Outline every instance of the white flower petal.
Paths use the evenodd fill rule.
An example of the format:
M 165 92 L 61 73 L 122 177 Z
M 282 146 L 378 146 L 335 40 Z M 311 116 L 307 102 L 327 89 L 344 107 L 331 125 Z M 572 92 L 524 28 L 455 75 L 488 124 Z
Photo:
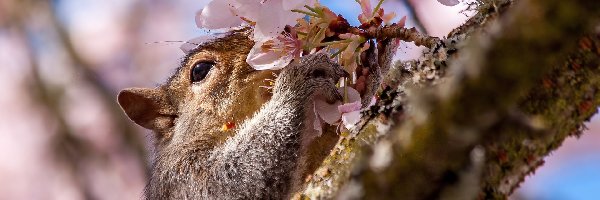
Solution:
M 439 0 L 437 1 L 444 5 L 449 6 L 454 6 L 460 3 L 459 0 Z
M 314 4 L 314 0 L 283 0 L 283 9 L 286 10 L 300 9 L 301 8 L 305 5 L 312 5 Z
M 333 104 L 330 104 L 325 101 L 325 99 L 319 98 L 314 99 L 316 112 L 323 121 L 329 124 L 333 124 L 339 121 L 341 114 L 337 109 L 340 104 L 341 104 L 339 101 Z
M 272 40 L 276 38 L 284 28 L 286 26 L 280 27 L 278 20 L 279 21 L 279 17 L 275 17 L 266 20 L 262 19 L 263 15 L 261 17 L 256 24 L 254 28 L 253 35 L 253 40 L 257 42 L 261 42 L 269 40 Z
M 254 21 L 256 22 L 261 15 L 261 11 L 262 5 L 259 0 L 233 0 L 237 2 L 238 3 L 234 6 L 236 7 L 234 13 L 249 20 Z
M 365 15 L 365 17 L 370 18 L 372 14 L 373 10 L 372 6 L 371 5 L 371 0 L 360 0 L 359 2 L 361 9 L 363 15 Z
M 247 57 L 246 62 L 256 70 L 276 70 L 281 69 L 289 64 L 293 60 L 293 56 L 289 55 L 283 56 L 279 53 L 271 51 L 263 52 L 261 47 L 263 43 L 256 43 L 249 53 Z
M 261 4 L 261 1 L 263 0 L 232 0 L 240 4 Z
M 345 128 L 350 129 L 356 126 L 356 124 L 360 121 L 361 117 L 360 111 L 353 111 L 355 112 L 346 113 L 342 114 L 342 123 L 344 124 Z
M 339 101 L 332 104 L 327 103 L 324 99 L 318 98 L 314 99 L 316 112 L 323 121 L 329 124 L 333 124 L 339 121 L 342 116 L 342 113 L 345 113 L 359 111 L 361 107 L 361 102 L 360 94 L 355 89 L 348 87 L 346 88 L 342 87 L 337 89 L 343 96 L 345 91 L 347 92 L 346 96 L 351 103 L 343 104 Z
M 347 113 L 360 110 L 362 106 L 360 101 L 356 101 L 354 102 L 348 103 L 338 106 L 338 111 L 342 113 Z
M 239 17 L 234 15 L 234 7 L 236 3 L 230 0 L 213 0 L 200 11 L 196 15 L 196 23 L 199 28 L 217 29 L 224 28 L 228 28 L 237 26 L 241 25 L 243 21 Z
M 287 24 L 293 26 L 297 23 L 297 19 L 302 18 L 303 14 L 293 12 L 284 9 L 281 0 L 270 0 L 262 4 L 260 14 L 256 21 L 256 25 L 254 31 L 254 41 L 264 41 L 276 38 L 284 29 Z

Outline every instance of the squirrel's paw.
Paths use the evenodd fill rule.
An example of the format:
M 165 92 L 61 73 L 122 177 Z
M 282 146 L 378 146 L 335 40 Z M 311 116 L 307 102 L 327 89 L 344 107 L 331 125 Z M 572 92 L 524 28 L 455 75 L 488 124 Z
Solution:
M 378 89 L 384 77 L 387 73 L 396 50 L 398 46 L 398 42 L 390 38 L 379 41 L 376 47 L 373 41 L 370 41 L 370 48 L 361 54 L 361 64 L 356 70 L 357 78 L 355 88 L 361 95 L 361 103 L 364 107 L 370 104 L 372 97 Z

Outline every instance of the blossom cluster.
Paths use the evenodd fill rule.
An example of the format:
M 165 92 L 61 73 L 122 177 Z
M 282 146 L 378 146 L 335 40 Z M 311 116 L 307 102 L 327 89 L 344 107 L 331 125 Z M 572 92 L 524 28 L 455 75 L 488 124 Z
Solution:
M 396 14 L 392 12 L 386 13 L 381 6 L 384 0 L 379 0 L 377 5 L 373 7 L 370 0 L 355 0 L 361 8 L 361 12 L 358 17 L 361 25 L 357 27 L 351 27 L 344 17 L 335 13 L 315 0 L 213 0 L 196 14 L 197 27 L 209 29 L 225 29 L 243 26 L 249 26 L 253 28 L 252 39 L 256 42 L 248 55 L 246 61 L 249 65 L 258 70 L 278 70 L 304 55 L 316 52 L 325 52 L 330 54 L 332 59 L 335 59 L 352 75 L 360 64 L 360 54 L 369 48 L 368 38 L 361 33 L 389 24 Z M 345 97 L 344 101 L 331 105 L 319 100 L 315 100 L 315 112 L 316 116 L 315 129 L 321 131 L 321 121 L 331 124 L 342 122 L 345 128 L 352 128 L 360 118 L 361 100 L 359 93 L 351 87 L 345 87 L 341 90 Z M 192 44 L 198 44 L 213 38 L 213 36 L 202 36 L 191 41 L 182 47 L 185 52 L 194 48 Z M 459 0 L 437 0 L 443 5 L 455 5 Z M 403 26 L 406 19 L 404 16 L 396 25 Z M 352 85 L 351 80 L 345 80 L 345 85 Z

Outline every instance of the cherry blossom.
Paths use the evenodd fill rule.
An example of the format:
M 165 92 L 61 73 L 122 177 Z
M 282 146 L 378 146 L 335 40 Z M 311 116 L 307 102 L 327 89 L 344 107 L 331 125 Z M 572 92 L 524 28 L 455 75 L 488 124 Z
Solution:
M 460 3 L 459 0 L 438 0 L 438 2 L 444 5 L 449 6 L 454 6 Z
M 246 61 L 249 65 L 258 70 L 277 70 L 286 66 L 294 59 L 300 58 L 303 46 L 301 40 L 299 40 L 295 31 L 291 28 L 291 33 L 287 33 L 283 35 L 280 34 L 277 38 L 259 42 L 256 43 L 248 54 Z
M 389 22 L 397 15 L 393 12 L 387 14 L 386 15 L 383 9 L 379 7 L 383 1 L 384 0 L 380 0 L 376 8 L 373 8 L 370 0 L 359 0 L 359 2 L 361 9 L 361 14 L 359 14 L 358 18 L 362 25 L 360 25 L 364 27 L 366 26 L 370 26 L 371 24 L 375 24 L 375 26 L 379 26 L 383 21 L 385 24 L 389 24 Z
M 295 58 L 299 58 L 302 51 L 302 43 L 295 33 L 286 35 L 281 34 L 286 26 L 292 26 L 297 24 L 297 20 L 305 16 L 305 14 L 291 11 L 297 10 L 307 5 L 314 4 L 315 0 L 213 0 L 201 11 L 197 14 L 196 19 L 198 27 L 212 29 L 229 28 L 246 24 L 253 26 L 253 39 L 256 43 L 250 52 L 247 58 L 247 63 L 257 70 L 280 69 L 286 66 L 289 62 Z
M 307 20 L 303 19 L 298 19 L 298 25 L 294 28 L 298 31 L 304 33 L 302 38 L 306 40 L 307 49 L 310 49 L 312 47 L 318 46 L 325 37 L 330 37 L 336 34 L 332 27 L 337 29 L 337 25 L 336 21 L 338 21 L 340 17 L 333 12 L 328 8 L 321 5 L 317 3 L 314 7 L 309 7 L 311 10 L 310 15 L 316 15 Z
M 258 70 L 277 70 L 286 66 L 293 60 L 298 60 L 304 53 L 322 51 L 329 52 L 338 51 L 331 56 L 338 58 L 340 63 L 347 72 L 353 73 L 360 63 L 360 55 L 371 46 L 367 38 L 359 33 L 349 31 L 351 27 L 343 17 L 332 12 L 329 8 L 322 6 L 315 0 L 214 0 L 196 15 L 196 20 L 198 27 L 212 29 L 219 29 L 245 25 L 253 27 L 252 39 L 256 42 L 247 57 L 246 61 L 249 65 Z M 322 123 L 342 125 L 343 129 L 349 130 L 355 127 L 361 117 L 362 104 L 360 94 L 356 89 L 347 86 L 338 89 L 344 96 L 344 100 L 329 104 L 321 97 L 315 97 L 313 106 L 315 114 L 314 128 L 318 133 L 322 131 Z M 364 31 L 379 27 L 384 23 L 388 24 L 395 16 L 394 12 L 386 14 L 380 6 L 384 0 L 379 0 L 377 6 L 372 7 L 370 0 L 358 0 L 362 11 L 358 18 L 362 24 L 357 28 Z M 182 46 L 182 50 L 188 52 L 198 46 L 194 44 L 210 41 L 212 37 L 207 36 L 194 39 Z M 406 16 L 397 23 L 404 27 Z M 453 1 L 443 1 L 439 1 L 449 6 Z M 372 104 L 376 101 L 373 96 Z
M 196 14 L 196 23 L 199 28 L 216 29 L 227 28 L 239 26 L 244 22 L 240 17 L 236 16 L 238 11 L 237 9 L 240 5 L 238 1 L 232 0 L 216 0 L 212 1 Z
M 229 28 L 242 25 L 245 22 L 254 26 L 254 41 L 259 42 L 275 39 L 283 30 L 286 25 L 295 25 L 298 18 L 301 18 L 305 15 L 290 11 L 302 8 L 303 6 L 313 4 L 316 0 L 224 0 L 213 0 L 196 15 L 196 22 L 198 27 L 203 28 L 214 29 Z
M 361 117 L 360 110 L 361 112 L 361 106 L 360 100 L 354 102 L 348 103 L 338 106 L 338 111 L 343 114 L 341 114 L 341 117 L 342 123 L 346 129 L 350 129 L 352 128 L 357 124 Z
M 358 100 L 338 106 L 338 111 L 343 114 L 341 114 L 341 117 L 342 123 L 347 130 L 354 128 L 361 118 L 362 117 L 361 112 L 363 110 L 360 98 Z M 371 99 L 370 103 L 365 107 L 367 108 L 375 104 L 376 100 L 375 96 L 374 95 Z M 358 91 L 357 91 L 353 89 L 352 90 L 357 93 L 354 95 L 358 95 Z
M 297 19 L 302 18 L 304 14 L 293 12 L 290 11 L 301 8 L 305 5 L 309 4 L 310 2 L 306 0 L 301 0 L 303 1 L 296 0 L 288 2 L 287 0 L 267 0 L 261 7 L 260 12 L 256 20 L 256 24 L 254 28 L 254 41 L 263 41 L 271 39 L 277 38 L 279 34 L 283 31 L 286 25 L 290 25 L 292 26 L 297 23 Z
M 374 17 L 373 14 L 373 8 L 372 8 L 370 0 L 360 0 L 359 2 L 361 9 L 361 14 L 359 14 L 358 18 L 360 22 L 364 24 L 369 22 Z
M 369 48 L 369 43 L 365 43 L 366 39 L 360 35 L 356 35 L 349 33 L 344 34 L 340 34 L 339 37 L 348 43 L 338 43 L 331 46 L 343 50 L 340 54 L 340 61 L 342 66 L 344 66 L 345 70 L 349 72 L 354 72 L 358 65 L 359 54 L 365 51 Z M 360 48 L 361 43 L 364 45 Z
M 344 125 L 344 128 L 349 129 L 353 128 L 360 119 L 361 115 L 360 113 L 362 110 L 361 98 L 359 92 L 354 89 L 350 87 L 342 87 L 337 90 L 343 94 L 345 98 L 344 102 L 338 101 L 332 104 L 327 103 L 324 99 L 320 98 L 316 98 L 314 101 L 315 116 L 314 127 L 317 131 L 320 131 L 321 123 L 334 124 L 340 123 Z M 372 106 L 375 102 L 373 97 L 371 104 Z

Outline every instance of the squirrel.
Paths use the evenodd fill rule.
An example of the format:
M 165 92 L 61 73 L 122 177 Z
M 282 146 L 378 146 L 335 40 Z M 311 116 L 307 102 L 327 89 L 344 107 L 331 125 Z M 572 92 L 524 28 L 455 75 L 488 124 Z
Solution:
M 334 102 L 342 98 L 335 85 L 340 78 L 349 76 L 339 65 L 331 60 L 328 55 L 321 53 L 306 55 L 279 71 L 256 71 L 246 63 L 246 57 L 253 45 L 248 28 L 229 32 L 224 36 L 199 46 L 188 54 L 174 74 L 163 84 L 155 88 L 128 88 L 120 92 L 117 99 L 125 113 L 133 122 L 154 132 L 155 142 L 154 161 L 149 182 L 144 191 L 145 199 L 278 199 L 289 198 L 303 187 L 302 183 L 308 175 L 312 174 L 338 141 L 339 137 L 335 132 L 335 127 L 327 125 L 321 136 L 317 136 L 312 124 L 315 116 L 312 105 L 313 97 L 320 95 L 330 102 Z M 379 86 L 382 76 L 388 69 L 396 46 L 388 39 L 378 43 L 378 53 L 373 45 L 363 54 L 363 73 L 366 89 L 362 91 L 365 106 Z M 264 88 L 266 79 L 276 79 L 271 91 Z M 225 129 L 224 124 L 237 126 Z

